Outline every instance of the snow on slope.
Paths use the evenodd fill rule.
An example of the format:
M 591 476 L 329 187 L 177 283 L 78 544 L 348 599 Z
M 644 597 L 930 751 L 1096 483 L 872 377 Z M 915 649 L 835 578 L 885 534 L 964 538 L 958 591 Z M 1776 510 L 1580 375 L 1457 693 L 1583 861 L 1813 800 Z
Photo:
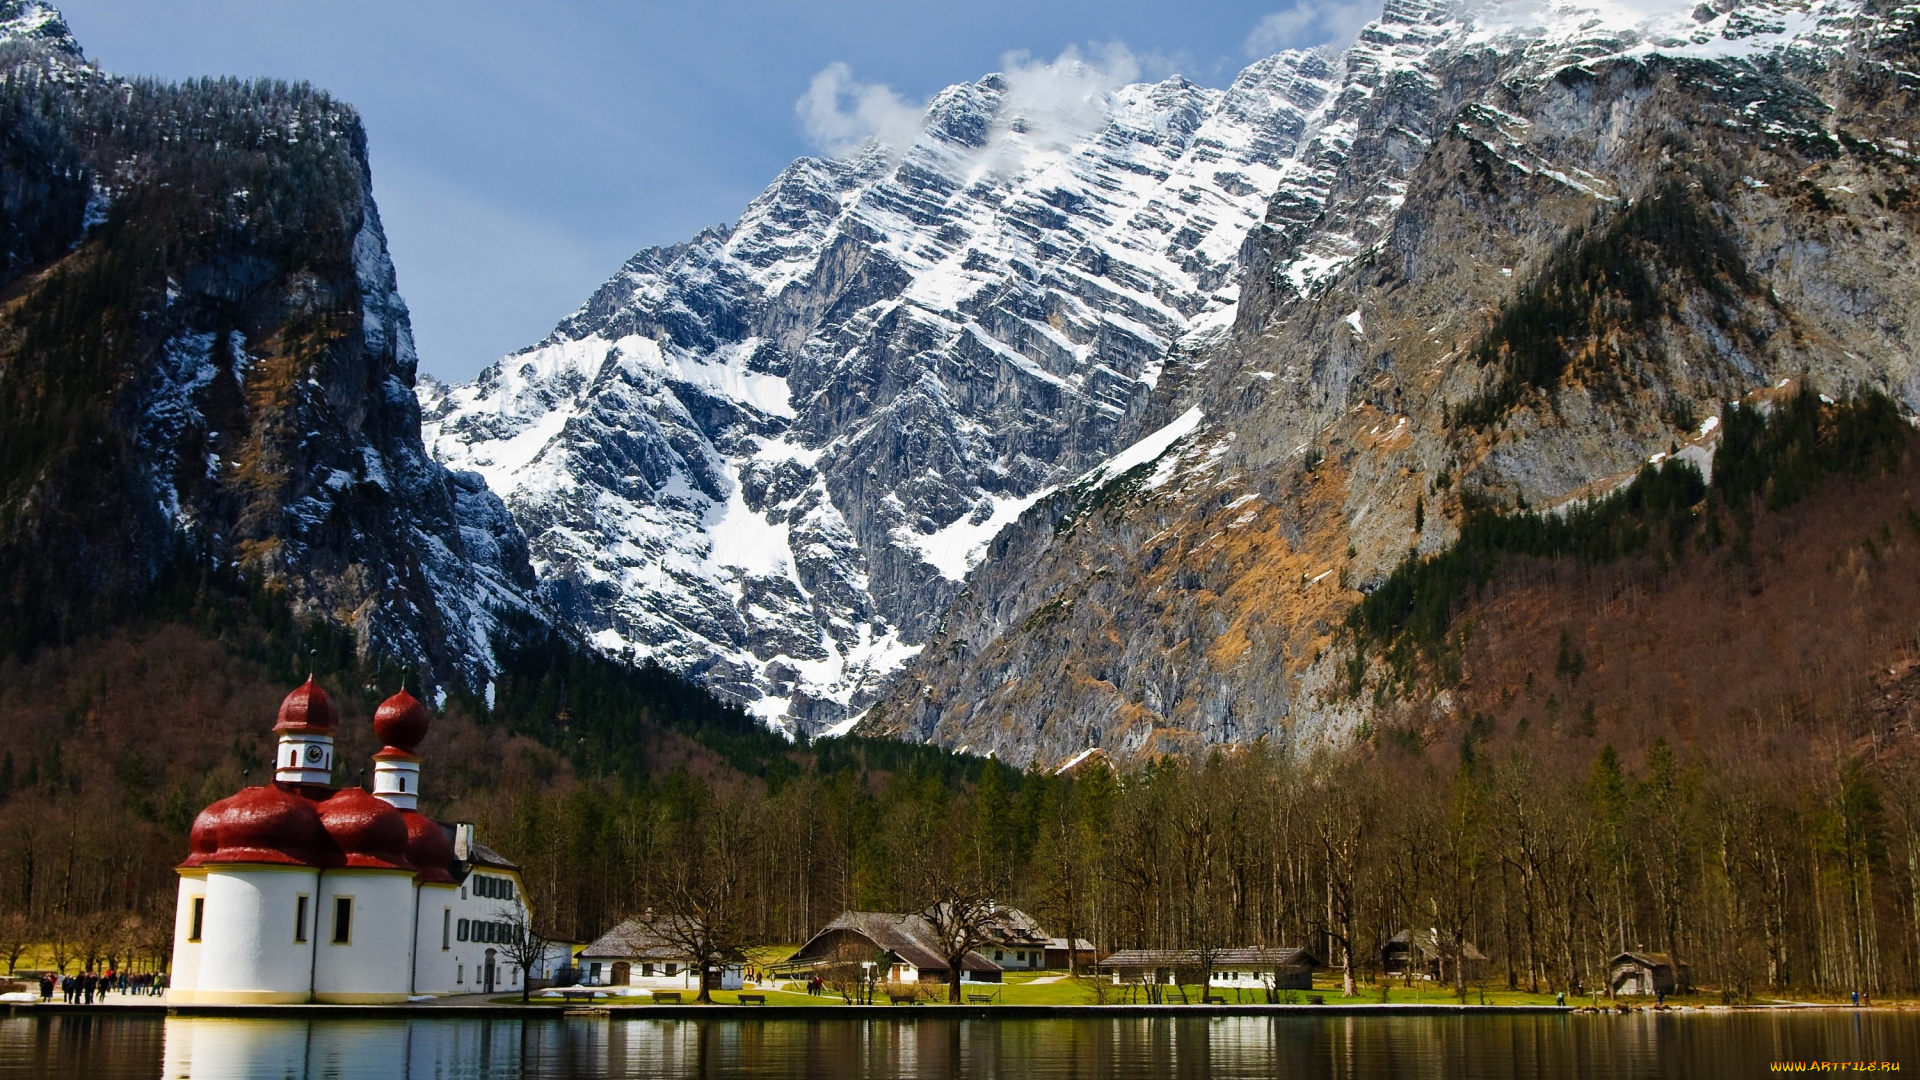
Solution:
M 483 474 L 527 530 L 547 597 L 607 650 L 651 657 L 701 676 L 771 720 L 814 731 L 862 709 L 880 680 L 910 655 L 994 534 L 1046 491 L 1104 459 L 1140 414 L 1171 349 L 1197 326 L 1218 337 L 1234 316 L 1242 240 L 1259 220 L 1336 72 L 1328 55 L 1290 52 L 1254 63 L 1223 91 L 1177 79 L 1092 92 L 1071 109 L 1043 108 L 1012 74 L 948 88 L 929 105 L 922 134 L 901 155 L 872 144 L 847 159 L 796 161 L 735 222 L 674 247 L 641 252 L 543 343 L 497 362 L 468 386 L 422 385 L 428 441 L 443 463 Z
M 1529 54 L 1542 72 L 1604 52 L 1770 49 L 1823 9 L 1772 5 L 1631 10 L 1611 1 L 1459 5 L 1392 0 L 1344 55 L 1293 51 L 1256 62 L 1223 91 L 1176 79 L 1100 90 L 1064 109 L 1040 107 L 1014 72 L 948 88 L 929 104 L 920 134 L 902 154 L 873 144 L 847 158 L 797 160 L 729 226 L 638 254 L 542 343 L 498 361 L 467 386 L 421 385 L 428 442 L 443 463 L 484 474 L 528 534 L 546 599 L 608 651 L 649 657 L 697 675 L 776 725 L 812 732 L 843 725 L 918 648 L 999 529 L 1052 487 L 1072 481 L 1138 436 L 1148 399 L 1170 362 L 1200 365 L 1236 322 L 1244 257 L 1261 271 L 1257 287 L 1310 293 L 1367 252 L 1405 199 L 1404 177 L 1426 145 L 1412 130 L 1383 124 L 1380 101 L 1420 112 L 1441 108 L 1431 65 L 1443 52 L 1489 47 Z M 1395 164 L 1355 183 L 1338 180 L 1357 147 Z

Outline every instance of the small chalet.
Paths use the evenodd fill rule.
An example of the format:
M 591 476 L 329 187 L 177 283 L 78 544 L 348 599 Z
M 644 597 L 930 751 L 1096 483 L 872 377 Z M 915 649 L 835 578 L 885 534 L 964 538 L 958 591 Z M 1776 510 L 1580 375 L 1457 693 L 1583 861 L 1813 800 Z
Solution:
M 1639 951 L 1618 953 L 1611 962 L 1609 984 L 1614 995 L 1662 995 L 1686 991 L 1689 987 L 1688 965 L 1677 963 L 1669 954 Z
M 1403 929 L 1388 940 L 1380 951 L 1381 971 L 1389 977 L 1404 977 L 1411 971 L 1414 977 L 1441 982 L 1452 982 L 1454 978 L 1454 945 L 1450 942 L 1442 941 L 1436 931 L 1431 929 L 1417 932 Z M 1469 941 L 1459 948 L 1469 979 L 1475 975 L 1479 965 L 1489 959 Z
M 699 990 L 699 963 L 684 946 L 675 943 L 663 919 L 649 915 L 626 919 L 588 945 L 576 958 L 582 985 L 614 988 L 631 987 L 631 994 L 654 990 Z M 744 982 L 744 966 L 738 963 L 726 965 L 713 989 L 740 990 Z
M 1204 981 L 1212 986 L 1238 989 L 1311 990 L 1313 970 L 1326 966 L 1323 961 L 1300 948 L 1236 948 L 1219 950 L 1212 955 L 1209 969 L 1198 950 L 1156 950 L 1134 949 L 1117 951 L 1099 963 L 1099 970 L 1110 973 L 1115 985 L 1197 983 Z
M 1075 938 L 1070 945 L 1067 937 L 1049 938 L 1044 949 L 1045 956 L 1044 963 L 1047 969 L 1062 970 L 1071 967 L 1077 970 L 1091 969 L 1098 960 L 1097 950 L 1091 942 L 1083 938 Z
M 1035 920 L 1022 911 L 1009 907 L 997 907 L 986 929 L 987 942 L 979 951 L 1005 970 L 1036 970 L 1048 967 L 1046 951 L 1050 938 Z
M 916 983 L 947 984 L 950 972 L 935 930 L 923 915 L 849 911 L 837 917 L 779 966 L 783 971 L 802 972 L 818 971 L 841 965 L 855 965 L 871 962 L 885 971 L 885 982 L 899 984 Z M 1000 982 L 1004 968 L 974 950 L 962 957 L 962 982 Z

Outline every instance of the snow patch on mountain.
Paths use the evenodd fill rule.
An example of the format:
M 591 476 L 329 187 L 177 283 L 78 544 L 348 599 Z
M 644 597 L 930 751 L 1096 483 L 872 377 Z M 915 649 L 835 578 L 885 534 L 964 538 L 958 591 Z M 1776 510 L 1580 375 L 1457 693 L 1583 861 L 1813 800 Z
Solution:
M 1153 451 L 1152 461 L 1202 422 L 1196 410 L 1141 441 L 1151 399 L 1175 365 L 1199 372 L 1241 321 L 1243 288 L 1312 294 L 1381 244 L 1442 109 L 1436 63 L 1482 47 L 1519 55 L 1533 78 L 1607 54 L 1746 55 L 1844 31 L 1840 4 L 1659 5 L 1641 10 L 1614 0 L 1463 4 L 1391 0 L 1346 51 L 1285 52 L 1251 64 L 1224 90 L 1179 79 L 1126 83 L 1084 57 L 1017 65 L 934 95 L 914 125 L 901 122 L 903 103 L 830 68 L 800 109 L 818 138 L 841 155 L 796 160 L 734 221 L 676 245 L 639 252 L 543 342 L 500 360 L 463 387 L 421 382 L 427 440 L 439 461 L 484 475 L 527 533 L 546 601 L 606 649 L 687 670 L 775 725 L 798 733 L 842 729 L 926 638 L 1001 530 L 1044 494 Z M 1552 177 L 1598 199 L 1614 198 L 1595 178 L 1552 170 Z M 1358 178 L 1344 168 L 1356 154 L 1387 164 Z M 1357 310 L 1342 331 L 1363 338 L 1367 324 Z
M 544 342 L 496 362 L 469 385 L 421 384 L 426 439 L 441 462 L 485 476 L 527 531 L 546 599 L 604 648 L 688 670 L 780 727 L 816 732 L 858 713 L 919 643 L 997 533 L 1042 496 L 1105 459 L 1140 418 L 1172 351 L 1220 341 L 1235 318 L 1243 238 L 1261 220 L 1340 73 L 1331 54 L 1294 51 L 1255 62 L 1224 90 L 1179 79 L 1125 84 L 1114 58 L 1027 62 L 934 96 L 910 137 L 795 162 L 736 221 L 676 246 L 640 252 Z M 809 107 L 827 142 L 895 116 L 888 103 L 831 71 Z

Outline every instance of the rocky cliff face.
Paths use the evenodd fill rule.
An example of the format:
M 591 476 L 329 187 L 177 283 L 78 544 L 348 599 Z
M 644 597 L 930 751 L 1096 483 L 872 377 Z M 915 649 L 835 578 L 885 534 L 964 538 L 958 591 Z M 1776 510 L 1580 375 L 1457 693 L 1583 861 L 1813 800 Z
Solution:
M 1920 104 L 1920 7 L 1867 3 L 1703 5 L 1656 16 L 1572 3 L 1461 8 L 1393 2 L 1334 68 L 1323 104 L 1306 112 L 1298 152 L 1282 160 L 1277 194 L 1246 242 L 1247 277 L 1232 332 L 1217 346 L 1173 356 L 1140 415 L 1154 436 L 1113 468 L 1095 470 L 1037 503 L 998 539 L 890 694 L 867 714 L 865 728 L 1047 764 L 1095 745 L 1117 753 L 1263 738 L 1302 743 L 1343 738 L 1365 715 L 1372 695 L 1348 692 L 1339 624 L 1355 600 L 1406 556 L 1446 544 L 1466 502 L 1547 506 L 1667 453 L 1711 445 L 1724 403 L 1793 376 L 1830 392 L 1878 386 L 1911 412 L 1920 406 L 1914 347 L 1920 336 L 1920 199 L 1911 120 Z
M 1293 52 L 1258 62 L 1222 91 L 1181 80 L 1111 88 L 1084 67 L 999 75 L 947 89 L 930 104 L 922 133 L 903 153 L 873 144 L 847 159 L 796 161 L 735 222 L 677 246 L 640 252 L 544 342 L 499 361 L 466 386 L 422 385 L 429 446 L 443 463 L 483 474 L 527 532 L 544 596 L 604 649 L 654 658 L 691 672 L 769 721 L 809 733 L 849 722 L 926 639 L 995 534 L 1032 504 L 1126 444 L 1170 368 L 1222 341 L 1240 298 L 1241 251 L 1337 84 L 1333 57 Z
M 269 82 L 206 81 L 175 86 L 113 78 L 87 64 L 56 11 L 43 3 L 0 2 L 0 133 L 4 311 L 0 313 L 0 575 L 12 646 L 61 637 L 123 614 L 159 579 L 211 566 L 252 574 L 289 595 L 299 609 L 353 628 L 369 654 L 427 668 L 429 681 L 476 680 L 487 670 L 498 613 L 529 609 L 533 583 L 522 534 L 478 475 L 451 473 L 428 457 L 420 439 L 412 336 L 370 191 L 363 130 L 353 110 L 310 88 Z

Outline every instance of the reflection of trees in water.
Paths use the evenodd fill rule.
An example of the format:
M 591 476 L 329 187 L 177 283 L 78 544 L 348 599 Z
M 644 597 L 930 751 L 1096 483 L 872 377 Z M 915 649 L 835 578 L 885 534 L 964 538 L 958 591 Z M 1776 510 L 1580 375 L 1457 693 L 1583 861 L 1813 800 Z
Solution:
M 951 1020 L 923 1007 L 900 1020 L 612 1020 L 600 1017 L 449 1020 L 324 1020 L 65 1016 L 0 1023 L 0 1061 L 26 1075 L 85 1075 L 92 1078 L 266 1076 L 294 1079 L 459 1077 L 542 1080 L 586 1076 L 822 1078 L 864 1080 L 909 1076 L 934 1080 L 1037 1076 L 1148 1076 L 1219 1080 L 1296 1075 L 1431 1080 L 1467 1074 L 1496 1079 L 1559 1075 L 1741 1076 L 1764 1071 L 1780 1055 L 1805 1060 L 1902 1060 L 1920 1057 L 1920 1021 L 1891 1013 L 1580 1016 L 1506 1014 L 1428 1017 L 1399 1015 L 1131 1016 L 1052 1020 Z

